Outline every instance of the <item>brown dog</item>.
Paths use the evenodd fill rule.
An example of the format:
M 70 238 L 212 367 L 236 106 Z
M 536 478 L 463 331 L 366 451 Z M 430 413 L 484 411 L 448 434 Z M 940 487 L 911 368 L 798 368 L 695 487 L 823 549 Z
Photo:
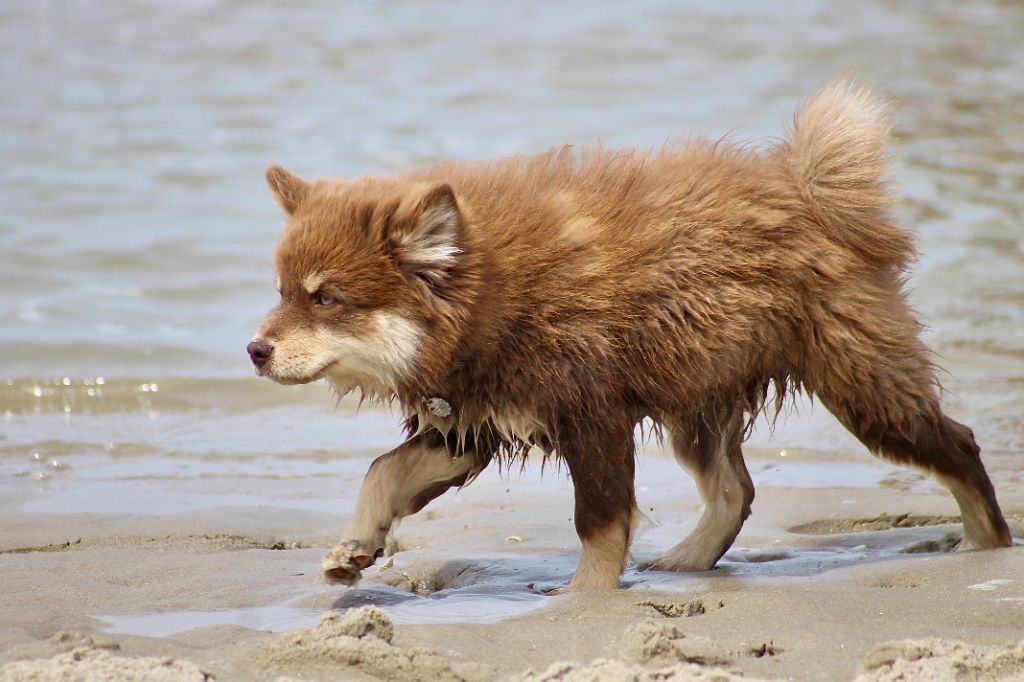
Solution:
M 577 154 L 566 148 L 535 156 L 480 162 L 442 162 L 395 177 L 305 181 L 277 166 L 268 169 L 268 183 L 289 218 L 276 255 L 281 301 L 268 315 L 248 350 L 259 374 L 287 384 L 327 379 L 342 395 L 358 388 L 369 399 L 398 402 L 406 415 L 409 439 L 372 463 L 344 538 L 323 562 L 325 580 L 350 583 L 382 553 L 389 528 L 450 488 L 468 483 L 495 457 L 523 456 L 533 446 L 566 462 L 575 487 L 575 523 L 583 549 L 570 591 L 618 587 L 637 514 L 634 492 L 634 428 L 646 417 L 669 433 L 677 460 L 694 476 L 707 508 L 692 534 L 648 566 L 668 570 L 710 569 L 730 546 L 750 512 L 754 489 L 740 450 L 748 422 L 762 409 L 771 383 L 778 399 L 794 388 L 815 394 L 874 454 L 931 472 L 952 491 L 964 517 L 964 548 L 996 548 L 1012 543 L 971 431 L 941 413 L 932 363 L 902 289 L 904 271 L 914 254 L 912 239 L 888 218 L 889 196 L 882 181 L 890 126 L 886 109 L 865 90 L 840 78 L 801 110 L 788 140 L 759 152 L 722 143 L 697 143 L 652 154 L 596 148 Z

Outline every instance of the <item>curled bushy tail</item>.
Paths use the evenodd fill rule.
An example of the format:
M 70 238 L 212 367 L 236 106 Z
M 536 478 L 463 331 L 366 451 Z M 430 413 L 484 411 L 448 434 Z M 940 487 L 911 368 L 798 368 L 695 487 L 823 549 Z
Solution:
M 848 247 L 868 262 L 879 266 L 892 265 L 902 269 L 914 255 L 914 245 L 910 235 L 889 221 L 888 212 L 892 199 L 884 181 L 887 166 L 886 151 L 890 141 L 891 117 L 887 103 L 876 98 L 867 88 L 855 85 L 847 76 L 832 81 L 797 113 L 794 125 L 786 144 L 788 159 L 796 183 L 805 201 L 830 238 Z

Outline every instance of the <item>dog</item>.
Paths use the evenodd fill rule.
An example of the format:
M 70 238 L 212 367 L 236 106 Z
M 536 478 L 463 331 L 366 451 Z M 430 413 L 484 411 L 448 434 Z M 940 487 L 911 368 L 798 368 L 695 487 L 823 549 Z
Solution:
M 490 161 L 445 161 L 393 176 L 306 181 L 276 165 L 266 171 L 270 189 L 288 218 L 275 255 L 280 298 L 247 348 L 257 374 L 287 385 L 326 379 L 342 395 L 358 389 L 364 399 L 400 404 L 409 438 L 371 464 L 343 538 L 321 563 L 325 581 L 351 584 L 382 555 L 390 528 L 450 488 L 467 485 L 495 458 L 519 458 L 534 448 L 565 463 L 575 488 L 574 522 L 583 548 L 568 591 L 619 588 L 638 514 L 634 493 L 635 427 L 646 418 L 669 437 L 676 460 L 695 478 L 706 509 L 687 538 L 641 568 L 674 571 L 710 570 L 731 545 L 750 513 L 755 491 L 740 450 L 752 421 L 763 409 L 777 412 L 785 396 L 799 390 L 816 396 L 874 455 L 930 472 L 951 491 L 963 515 L 963 550 L 1007 547 L 1012 541 L 971 430 L 946 416 L 940 407 L 936 374 L 904 290 L 905 271 L 916 255 L 912 237 L 890 219 L 891 193 L 884 181 L 892 120 L 886 103 L 849 78 L 838 78 L 802 107 L 785 139 L 759 148 L 699 140 L 653 152 L 559 148 L 541 154 Z

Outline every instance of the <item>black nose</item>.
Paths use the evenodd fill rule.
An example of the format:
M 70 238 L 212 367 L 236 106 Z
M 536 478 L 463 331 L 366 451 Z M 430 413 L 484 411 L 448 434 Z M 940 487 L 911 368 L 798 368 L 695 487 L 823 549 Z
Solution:
M 247 347 L 248 353 L 253 364 L 258 368 L 262 368 L 269 360 L 273 351 L 273 346 L 265 340 L 260 339 L 250 342 Z

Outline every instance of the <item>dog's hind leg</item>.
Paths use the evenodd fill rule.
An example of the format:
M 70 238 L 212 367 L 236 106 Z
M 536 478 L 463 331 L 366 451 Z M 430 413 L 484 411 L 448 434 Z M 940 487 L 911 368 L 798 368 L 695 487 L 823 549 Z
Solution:
M 479 442 L 469 442 L 457 451 L 440 432 L 431 430 L 411 438 L 397 448 L 376 459 L 367 473 L 358 497 L 355 511 L 344 531 L 342 539 L 320 563 L 324 582 L 354 584 L 362 571 L 383 555 L 387 535 L 397 521 L 418 511 L 450 488 L 462 485 L 482 471 L 491 460 L 493 449 Z
M 805 385 L 816 394 L 839 421 L 875 454 L 896 463 L 917 467 L 935 475 L 952 493 L 962 513 L 964 528 L 963 550 L 1008 547 L 1013 541 L 996 499 L 995 491 L 982 463 L 979 448 L 970 429 L 945 415 L 940 407 L 933 367 L 926 348 L 917 336 L 919 327 L 898 291 L 885 289 L 867 290 L 863 287 L 825 303 L 818 309 L 803 378 Z
M 704 511 L 695 528 L 685 539 L 656 559 L 641 565 L 641 570 L 700 571 L 710 569 L 730 547 L 750 514 L 754 493 L 754 486 L 744 463 L 741 450 L 744 423 L 742 409 L 737 407 L 706 415 L 695 427 L 687 428 L 677 425 L 668 425 L 673 449 L 677 461 L 694 477 L 704 504 Z

